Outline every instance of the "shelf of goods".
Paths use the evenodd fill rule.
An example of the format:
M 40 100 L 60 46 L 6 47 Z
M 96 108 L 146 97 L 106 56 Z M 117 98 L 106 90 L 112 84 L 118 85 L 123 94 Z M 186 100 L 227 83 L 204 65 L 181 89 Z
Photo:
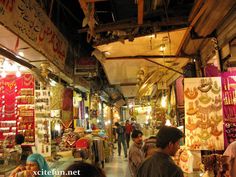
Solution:
M 25 137 L 25 145 L 34 144 L 35 138 L 34 133 L 35 135 L 34 129 L 35 125 L 34 120 L 34 77 L 30 74 L 22 74 L 21 78 L 14 75 L 8 75 L 4 78 L 0 78 L 0 136 L 0 140 L 4 140 L 8 136 L 13 136 L 17 134 L 23 134 Z
M 35 90 L 35 107 L 36 127 L 36 140 L 37 152 L 42 154 L 46 157 L 52 156 L 51 155 L 51 127 L 50 106 L 50 94 L 49 90 Z

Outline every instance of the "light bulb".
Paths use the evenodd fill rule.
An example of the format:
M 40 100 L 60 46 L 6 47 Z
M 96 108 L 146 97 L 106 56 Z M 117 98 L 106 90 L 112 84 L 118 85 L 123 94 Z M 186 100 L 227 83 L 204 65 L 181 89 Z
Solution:
M 164 109 L 165 108 L 167 104 L 167 99 L 166 101 L 167 97 L 165 96 L 163 96 L 161 100 L 161 105 Z
M 21 55 L 19 56 L 24 57 L 24 53 L 21 51 L 17 53 L 19 54 L 17 55 Z
M 161 44 L 159 50 L 160 52 L 164 52 L 166 48 L 165 45 L 166 44 Z

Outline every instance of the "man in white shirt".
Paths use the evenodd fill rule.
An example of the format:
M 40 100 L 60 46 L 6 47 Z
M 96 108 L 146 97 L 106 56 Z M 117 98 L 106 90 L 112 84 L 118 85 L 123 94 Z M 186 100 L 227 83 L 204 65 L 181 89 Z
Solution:
M 235 141 L 230 144 L 229 145 L 226 150 L 225 149 L 224 155 L 229 156 L 229 162 L 230 168 L 229 166 L 230 172 L 230 177 L 236 177 L 236 141 Z

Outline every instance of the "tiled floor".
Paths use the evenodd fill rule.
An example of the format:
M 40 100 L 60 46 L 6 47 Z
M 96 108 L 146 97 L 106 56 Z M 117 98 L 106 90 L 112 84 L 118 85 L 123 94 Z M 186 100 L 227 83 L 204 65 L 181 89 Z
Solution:
M 119 156 L 116 154 L 115 154 L 112 161 L 108 163 L 105 163 L 105 167 L 104 170 L 106 174 L 107 177 L 125 177 L 126 173 L 126 171 L 128 163 L 128 159 L 123 156 Z

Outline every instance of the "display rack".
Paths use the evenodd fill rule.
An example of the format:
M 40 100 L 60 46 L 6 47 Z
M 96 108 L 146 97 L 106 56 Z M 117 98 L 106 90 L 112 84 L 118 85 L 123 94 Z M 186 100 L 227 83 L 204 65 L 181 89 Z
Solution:
M 36 138 L 37 152 L 47 157 L 51 156 L 51 127 L 50 106 L 50 92 L 49 90 L 45 90 L 41 89 L 43 90 L 35 90 L 35 113 L 37 126 L 36 127 Z
M 34 134 L 34 125 L 35 127 L 34 120 L 34 77 L 30 74 L 22 74 L 21 77 L 17 77 L 14 75 L 8 75 L 4 78 L 0 78 L 0 140 L 4 140 L 8 136 L 19 134 L 23 134 L 25 137 L 25 145 L 34 144 L 35 137 Z

